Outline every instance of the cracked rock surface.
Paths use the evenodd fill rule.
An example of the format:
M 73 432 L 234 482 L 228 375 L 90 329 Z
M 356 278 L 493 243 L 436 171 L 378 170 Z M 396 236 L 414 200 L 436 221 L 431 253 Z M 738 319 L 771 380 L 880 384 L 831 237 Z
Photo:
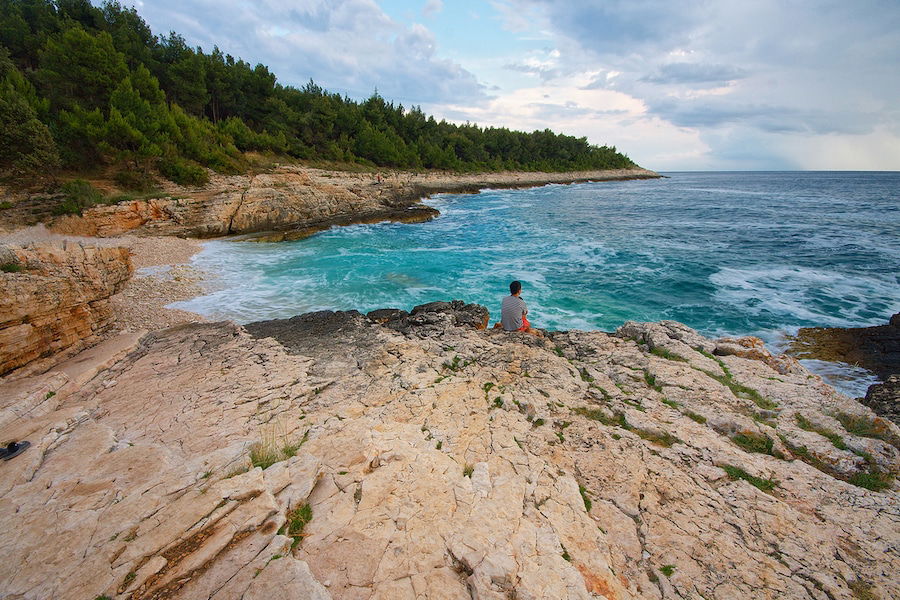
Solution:
M 469 304 L 448 303 L 405 312 L 321 313 L 239 327 L 230 323 L 186 324 L 144 336 L 125 357 L 80 386 L 69 386 L 60 372 L 0 386 L 3 409 L 29 398 L 43 398 L 40 409 L 2 426 L 3 439 L 29 439 L 34 447 L 0 469 L 0 543 L 15 550 L 0 565 L 0 588 L 5 598 L 313 598 L 317 599 L 816 598 L 900 597 L 900 495 L 891 475 L 900 471 L 900 430 L 789 360 L 774 358 L 752 340 L 708 340 L 680 324 L 627 324 L 617 332 L 554 332 L 544 338 L 477 328 L 481 314 Z

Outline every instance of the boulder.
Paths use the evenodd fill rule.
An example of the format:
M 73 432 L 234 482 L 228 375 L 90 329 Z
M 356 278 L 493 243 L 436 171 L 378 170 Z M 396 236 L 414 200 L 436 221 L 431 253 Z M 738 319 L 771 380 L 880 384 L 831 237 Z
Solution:
M 781 374 L 796 372 L 799 367 L 798 361 L 794 358 L 784 354 L 776 356 L 767 350 L 764 342 L 760 338 L 749 336 L 738 338 L 723 338 L 717 339 L 714 354 L 720 356 L 736 356 L 764 362 Z

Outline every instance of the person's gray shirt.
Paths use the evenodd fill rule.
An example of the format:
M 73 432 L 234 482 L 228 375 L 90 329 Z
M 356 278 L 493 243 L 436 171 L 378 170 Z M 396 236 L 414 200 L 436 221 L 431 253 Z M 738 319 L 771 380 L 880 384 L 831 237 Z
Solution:
M 509 331 L 515 331 L 523 326 L 522 316 L 527 312 L 526 302 L 517 296 L 510 295 L 502 299 L 501 312 L 501 321 L 503 329 Z

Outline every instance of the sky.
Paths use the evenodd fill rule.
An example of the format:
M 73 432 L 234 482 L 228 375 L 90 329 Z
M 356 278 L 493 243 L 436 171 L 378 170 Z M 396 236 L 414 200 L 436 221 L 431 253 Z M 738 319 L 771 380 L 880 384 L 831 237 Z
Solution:
M 191 45 L 210 51 L 214 45 L 239 59 L 267 65 L 283 85 L 302 86 L 311 79 L 328 90 L 362 100 L 376 91 L 387 100 L 407 106 L 417 105 L 439 119 L 530 131 L 547 128 L 618 148 L 641 166 L 660 171 L 695 170 L 900 170 L 900 3 L 896 0 L 697 0 L 686 2 L 659 0 L 129 0 L 157 35 L 177 31 Z

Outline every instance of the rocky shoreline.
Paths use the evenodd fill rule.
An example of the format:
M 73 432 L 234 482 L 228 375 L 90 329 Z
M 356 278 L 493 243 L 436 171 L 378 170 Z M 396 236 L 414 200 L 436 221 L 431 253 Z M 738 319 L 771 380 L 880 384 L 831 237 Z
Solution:
M 320 313 L 239 327 L 231 323 L 191 323 L 155 332 L 110 349 L 106 341 L 92 356 L 29 379 L 0 383 L 0 430 L 5 438 L 31 440 L 33 447 L 0 469 L 0 544 L 17 550 L 0 567 L 0 586 L 9 597 L 240 599 L 476 598 L 825 598 L 896 597 L 899 593 L 900 492 L 891 474 L 900 472 L 900 429 L 829 387 L 794 361 L 769 355 L 752 340 L 709 340 L 677 322 L 627 323 L 615 333 L 555 332 L 544 338 L 484 329 L 485 308 L 455 302 L 426 304 L 411 311 Z
M 831 388 L 789 356 L 774 356 L 755 338 L 710 340 L 678 322 L 627 323 L 615 332 L 548 332 L 544 338 L 487 329 L 488 309 L 461 301 L 428 303 L 410 311 L 322 312 L 245 325 L 202 322 L 160 309 L 177 296 L 194 293 L 201 277 L 183 264 L 201 245 L 175 236 L 244 231 L 264 224 L 313 229 L 331 219 L 362 218 L 375 205 L 405 212 L 424 189 L 460 192 L 485 181 L 413 183 L 348 173 L 333 176 L 287 171 L 240 180 L 192 198 L 96 209 L 0 239 L 4 301 L 0 335 L 23 334 L 32 355 L 61 330 L 88 333 L 60 352 L 0 377 L 0 442 L 27 440 L 32 447 L 0 468 L 0 544 L 14 550 L 0 565 L 0 596 L 25 599 L 74 598 L 221 600 L 484 598 L 728 599 L 758 597 L 835 600 L 900 597 L 900 427 Z M 119 235 L 129 236 L 62 240 L 58 231 Z M 519 178 L 488 185 L 535 185 Z

